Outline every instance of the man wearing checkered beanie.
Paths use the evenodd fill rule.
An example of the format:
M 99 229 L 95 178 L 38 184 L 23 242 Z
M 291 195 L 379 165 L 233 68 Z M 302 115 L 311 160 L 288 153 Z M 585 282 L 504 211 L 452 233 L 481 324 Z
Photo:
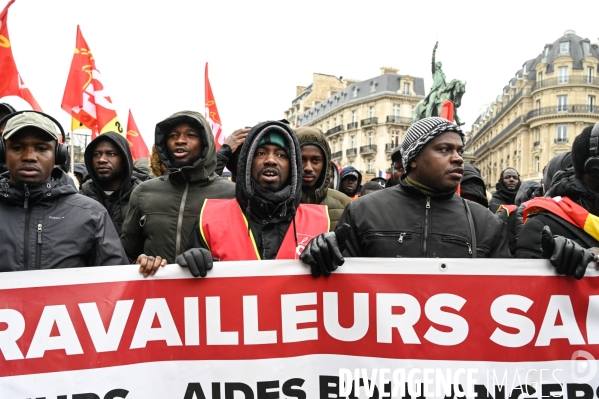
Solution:
M 432 117 L 417 121 L 408 129 L 401 147 L 402 158 L 405 172 L 396 186 L 376 192 L 352 202 L 346 209 L 339 222 L 336 232 L 322 235 L 312 240 L 300 258 L 307 264 L 316 264 L 330 272 L 343 263 L 343 256 L 360 257 L 396 257 L 485 258 L 509 258 L 506 227 L 485 207 L 461 198 L 456 192 L 463 175 L 463 163 L 464 135 L 459 126 L 443 118 Z

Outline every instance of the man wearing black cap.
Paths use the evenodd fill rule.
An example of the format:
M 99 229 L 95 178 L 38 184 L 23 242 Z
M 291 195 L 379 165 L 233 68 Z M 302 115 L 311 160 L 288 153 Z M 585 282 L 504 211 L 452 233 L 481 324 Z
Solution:
M 392 164 L 391 166 L 392 170 L 391 177 L 387 181 L 385 185 L 386 188 L 391 187 L 399 183 L 401 177 L 405 171 L 403 165 L 401 154 L 401 147 L 399 146 L 392 151 L 391 158 Z
M 354 257 L 415 257 L 467 258 L 482 257 L 509 258 L 505 225 L 481 205 L 460 198 L 456 192 L 464 173 L 462 156 L 464 145 L 464 135 L 459 126 L 440 117 L 432 117 L 417 121 L 408 130 L 402 145 L 402 157 L 406 172 L 397 186 L 360 198 L 348 205 L 335 232 L 322 235 L 311 241 L 301 257 L 303 262 L 327 275 L 343 262 L 343 255 Z
M 119 238 L 105 209 L 97 202 L 78 194 L 67 182 L 65 173 L 54 165 L 65 160 L 69 153 L 58 143 L 59 133 L 55 124 L 43 114 L 32 112 L 24 112 L 13 116 L 7 121 L 0 147 L 0 160 L 6 161 L 8 171 L 0 176 L 0 257 L 0 271 L 13 271 L 127 264 L 127 259 Z
M 177 263 L 190 269 L 192 275 L 205 277 L 212 266 L 213 259 L 230 260 L 297 259 L 311 238 L 328 231 L 329 220 L 325 205 L 300 204 L 302 193 L 302 161 L 299 143 L 295 134 L 284 122 L 270 121 L 257 125 L 249 132 L 240 152 L 236 185 L 236 198 L 232 200 L 208 200 L 204 202 L 188 244 L 188 250 L 177 258 Z

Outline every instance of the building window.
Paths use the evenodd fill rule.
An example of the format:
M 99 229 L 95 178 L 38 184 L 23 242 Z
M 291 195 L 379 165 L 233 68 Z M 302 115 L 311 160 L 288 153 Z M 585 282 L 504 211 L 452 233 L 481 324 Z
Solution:
M 569 52 L 569 42 L 561 42 L 560 45 L 560 54 L 570 53 Z
M 369 146 L 373 145 L 374 141 L 374 133 L 375 132 L 372 131 L 368 132 L 368 138 L 367 136 L 368 144 Z
M 354 87 L 353 90 L 353 97 L 357 97 L 358 92 L 358 88 L 356 87 Z
M 535 173 L 536 172 L 540 172 L 540 157 L 538 156 L 536 156 L 534 160 Z
M 535 143 L 535 147 L 537 143 L 540 143 L 540 128 L 536 128 L 534 132 Z
M 350 148 L 356 148 L 355 145 L 355 135 L 352 135 L 350 138 Z
M 370 84 L 370 91 L 371 93 L 376 91 L 376 82 L 372 81 Z
M 352 111 L 351 116 L 352 116 L 351 120 L 352 118 L 351 122 L 353 123 L 356 123 L 357 119 L 356 120 L 357 115 L 356 117 L 356 111 Z
M 394 104 L 393 107 L 393 115 L 396 119 L 397 118 L 400 116 L 400 105 L 398 104 Z
M 596 97 L 593 95 L 589 95 L 587 101 L 587 106 L 588 112 L 595 112 L 596 108 L 595 103 L 596 105 Z
M 588 54 L 590 51 L 590 43 L 588 42 L 584 42 L 582 43 L 583 47 L 583 50 L 585 54 Z
M 374 106 L 370 106 L 369 109 L 369 118 L 374 118 L 375 115 L 374 110 Z
M 403 88 L 404 89 L 403 92 L 404 95 L 410 95 L 410 84 L 408 83 L 404 83 Z
M 395 148 L 399 146 L 400 136 L 399 132 L 397 131 L 392 131 L 391 138 L 391 143 L 394 149 Z
M 370 157 L 367 161 L 368 174 L 369 173 L 373 173 L 373 161 Z
M 333 118 L 333 127 L 337 126 L 336 123 L 336 118 L 337 117 Z
M 540 111 L 541 105 L 540 100 L 536 100 L 536 107 L 537 111 Z
M 558 68 L 558 83 L 568 83 L 568 67 L 563 66 Z
M 568 105 L 567 102 L 568 96 L 566 95 L 561 95 L 557 96 L 557 111 L 560 112 L 566 112 L 567 110 Z
M 594 80 L 594 68 L 592 67 L 588 67 L 587 70 L 587 83 L 592 84 Z
M 326 126 L 327 132 L 329 130 L 330 126 L 329 121 L 326 122 Z
M 567 124 L 558 124 L 557 126 L 556 139 L 556 143 L 565 142 L 567 142 Z
M 341 115 L 340 116 L 340 125 L 343 126 L 344 124 L 343 118 L 343 114 Z
M 538 73 L 538 76 L 537 81 L 539 85 L 539 87 L 542 87 L 543 79 L 543 73 Z
M 549 46 L 547 46 L 546 48 L 545 46 L 544 53 L 544 57 L 547 57 L 549 52 Z

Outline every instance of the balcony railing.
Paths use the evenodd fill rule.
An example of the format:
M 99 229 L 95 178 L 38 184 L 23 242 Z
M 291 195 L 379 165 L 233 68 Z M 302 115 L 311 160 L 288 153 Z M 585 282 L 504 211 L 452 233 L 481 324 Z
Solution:
M 358 128 L 358 122 L 352 122 L 347 124 L 347 130 L 356 129 Z
M 342 158 L 343 154 L 343 151 L 338 151 L 332 154 L 332 158 Z
M 533 84 L 532 89 L 533 92 L 540 89 L 545 88 L 563 85 L 569 85 L 586 84 L 595 86 L 599 86 L 599 79 L 594 76 L 582 75 L 568 75 L 566 76 L 544 79 L 542 81 L 538 81 Z
M 511 132 L 516 126 L 525 121 L 524 117 L 520 116 L 513 121 L 504 129 L 496 136 L 490 141 L 490 145 L 492 146 L 503 138 Z
M 398 146 L 392 143 L 389 143 L 385 145 L 385 151 L 388 152 L 392 152 Z
M 361 146 L 360 149 L 360 154 L 363 154 L 376 153 L 377 149 L 377 145 L 368 145 L 364 146 Z
M 346 156 L 350 157 L 351 156 L 356 156 L 357 154 L 357 148 L 351 148 L 346 150 Z
M 367 169 L 365 172 L 365 174 L 377 174 L 377 171 L 374 169 Z
M 334 127 L 333 128 L 328 130 L 325 135 L 327 137 L 344 130 L 343 127 L 343 125 L 339 125 Z
M 361 126 L 374 125 L 378 124 L 378 118 L 376 117 L 372 117 L 370 118 L 362 119 L 361 122 Z
M 402 124 L 411 125 L 412 123 L 412 118 L 396 116 L 394 115 L 387 115 L 386 120 L 387 123 L 391 123 Z
M 599 115 L 599 108 L 594 105 L 580 104 L 573 104 L 575 105 L 545 107 L 539 108 L 529 111 L 525 118 L 528 120 L 541 116 L 553 115 L 560 114 L 579 113 L 588 114 L 594 114 Z
M 569 141 L 567 137 L 559 137 L 561 138 L 556 138 L 554 139 L 554 143 L 568 143 Z
M 484 124 L 478 131 L 471 139 L 472 140 L 486 132 L 488 128 L 501 118 L 522 96 L 527 96 L 531 94 L 531 91 L 528 89 L 524 89 L 514 94 L 514 96 L 497 112 L 498 113 Z

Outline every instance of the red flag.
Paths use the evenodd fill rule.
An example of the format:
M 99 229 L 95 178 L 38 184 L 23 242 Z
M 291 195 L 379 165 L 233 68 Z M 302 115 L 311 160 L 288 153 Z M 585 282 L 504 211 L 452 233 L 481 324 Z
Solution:
M 448 120 L 452 122 L 455 122 L 454 117 L 454 105 L 452 101 L 446 100 L 442 106 L 441 113 L 440 117 L 441 117 Z
M 131 110 L 129 110 L 126 138 L 129 144 L 131 150 L 132 156 L 134 161 L 138 159 L 145 158 L 150 158 L 150 154 L 142 136 L 140 134 L 132 115 Z
M 208 76 L 208 64 L 206 61 L 205 68 L 205 117 L 210 125 L 215 138 L 216 148 L 217 151 L 220 148 L 224 141 L 224 136 L 222 133 L 222 126 L 220 118 L 213 93 L 211 87 Z
M 95 65 L 95 61 L 91 51 L 82 35 L 80 28 L 77 26 L 76 46 L 61 106 L 68 113 L 74 118 L 80 121 L 83 125 L 92 130 L 92 139 L 96 137 L 97 132 L 101 133 L 112 131 L 124 134 L 124 130 L 119 120 L 109 95 L 102 82 L 102 78 Z
M 18 72 L 12 52 L 8 31 L 7 20 L 8 9 L 13 4 L 15 0 L 10 0 L 0 15 L 0 97 L 9 96 L 11 95 L 20 97 L 29 103 L 34 110 L 42 112 L 42 110 L 27 87 L 24 83 Z

